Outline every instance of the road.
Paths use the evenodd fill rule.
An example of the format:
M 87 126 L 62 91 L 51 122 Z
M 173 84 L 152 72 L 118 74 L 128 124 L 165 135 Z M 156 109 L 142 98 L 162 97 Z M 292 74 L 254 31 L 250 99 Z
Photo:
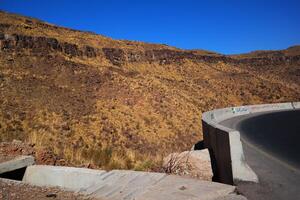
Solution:
M 221 124 L 239 131 L 240 132 L 246 161 L 259 177 L 259 183 L 239 182 L 237 185 L 238 191 L 244 195 L 250 200 L 290 200 L 300 199 L 300 110 L 296 110 L 294 111 L 268 112 L 236 117 L 221 122 Z

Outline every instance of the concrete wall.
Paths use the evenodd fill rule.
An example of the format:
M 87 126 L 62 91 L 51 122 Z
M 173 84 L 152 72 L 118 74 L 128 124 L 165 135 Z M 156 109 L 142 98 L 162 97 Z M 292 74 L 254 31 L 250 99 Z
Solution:
M 292 106 L 296 109 L 300 109 L 300 102 L 292 102 Z
M 27 167 L 23 181 L 25 183 L 38 186 L 48 186 L 61 187 L 68 190 L 82 193 L 86 195 L 104 200 L 160 200 L 173 199 L 171 200 L 194 199 L 210 200 L 221 199 L 227 199 L 228 195 L 233 196 L 231 199 L 246 199 L 234 193 L 236 187 L 228 185 L 207 181 L 170 175 L 162 173 L 147 172 L 124 170 L 116 170 L 108 171 L 79 168 L 52 166 L 35 165 Z
M 233 184 L 237 181 L 247 181 L 258 182 L 257 176 L 245 161 L 242 145 L 240 138 L 240 133 L 237 131 L 223 126 L 219 124 L 222 121 L 238 116 L 261 112 L 285 110 L 290 110 L 300 108 L 300 102 L 295 102 L 291 103 L 287 103 L 269 104 L 257 105 L 234 107 L 213 110 L 203 113 L 202 120 L 204 143 L 205 147 L 209 149 L 212 165 L 214 175 L 213 180 L 229 184 Z
M 100 178 L 106 171 L 102 170 L 95 170 L 83 168 L 66 167 L 46 166 L 34 165 L 27 168 L 25 174 L 23 178 L 23 182 L 28 183 L 35 185 L 42 186 L 55 186 L 62 187 L 66 189 L 74 191 L 79 190 L 82 188 L 86 188 L 96 183 Z

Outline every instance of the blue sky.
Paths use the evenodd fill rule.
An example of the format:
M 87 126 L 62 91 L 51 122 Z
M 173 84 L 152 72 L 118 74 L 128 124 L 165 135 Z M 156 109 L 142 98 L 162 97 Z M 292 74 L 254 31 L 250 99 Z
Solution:
M 166 44 L 185 49 L 205 49 L 215 51 L 226 54 L 232 54 L 246 52 L 261 49 L 283 49 L 293 45 L 300 44 L 300 0 L 237 0 L 210 0 L 205 1 L 197 0 L 118 0 L 88 0 L 47 0 L 0 0 L 0 9 L 6 11 L 33 17 L 55 24 L 76 29 L 90 31 L 111 37 L 117 39 L 124 39 Z

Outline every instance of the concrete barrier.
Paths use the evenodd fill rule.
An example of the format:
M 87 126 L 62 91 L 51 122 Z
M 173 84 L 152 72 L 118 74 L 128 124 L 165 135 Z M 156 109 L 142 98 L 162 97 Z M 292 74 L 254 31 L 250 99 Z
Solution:
M 300 102 L 292 102 L 292 106 L 296 109 L 300 109 Z
M 131 200 L 160 200 L 173 199 L 171 200 L 196 199 L 211 200 L 222 199 L 230 195 L 236 196 L 240 200 L 240 196 L 234 195 L 235 187 L 228 185 L 212 182 L 170 175 L 159 173 L 141 172 L 125 170 L 116 170 L 108 171 L 79 168 L 66 167 L 50 166 L 35 165 L 27 168 L 23 180 L 26 183 L 38 186 L 57 186 L 72 191 L 80 192 L 86 195 L 106 200 L 118 200 L 122 199 Z
M 2 163 L 0 163 L 0 174 L 12 171 L 32 165 L 35 163 L 34 158 L 35 157 L 29 156 L 19 156 L 12 160 L 7 161 Z
M 240 133 L 237 131 L 220 125 L 219 123 L 225 120 L 238 116 L 254 113 L 284 110 L 290 110 L 300 108 L 300 102 L 295 102 L 291 103 L 285 103 L 271 104 L 255 105 L 235 107 L 214 110 L 203 113 L 202 118 L 203 135 L 204 141 L 204 146 L 209 149 L 212 165 L 214 175 L 213 180 L 229 184 L 233 184 L 237 181 L 247 181 L 258 182 L 258 177 L 248 165 L 245 161 L 242 145 L 240 138 Z
M 107 171 L 101 170 L 93 170 L 84 168 L 64 167 L 48 166 L 34 165 L 26 168 L 25 174 L 23 178 L 23 182 L 30 183 L 34 185 L 43 186 L 55 186 L 62 187 L 69 190 L 79 190 L 82 188 L 88 187 L 96 183 L 99 179 Z
M 294 106 L 293 108 L 292 103 L 278 103 L 276 104 L 270 104 L 254 105 L 248 106 L 248 107 L 250 111 L 250 113 L 254 113 L 263 112 L 272 111 L 287 110 L 294 109 Z

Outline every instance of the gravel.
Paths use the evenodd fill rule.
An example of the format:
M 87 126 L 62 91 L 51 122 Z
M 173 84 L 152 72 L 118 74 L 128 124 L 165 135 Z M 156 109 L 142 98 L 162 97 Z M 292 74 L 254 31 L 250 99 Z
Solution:
M 59 188 L 49 187 L 40 187 L 34 186 L 20 182 L 21 181 L 16 181 L 5 179 L 0 178 L 0 199 L 3 200 L 98 200 L 95 198 L 90 197 L 77 193 L 73 192 L 65 191 Z

